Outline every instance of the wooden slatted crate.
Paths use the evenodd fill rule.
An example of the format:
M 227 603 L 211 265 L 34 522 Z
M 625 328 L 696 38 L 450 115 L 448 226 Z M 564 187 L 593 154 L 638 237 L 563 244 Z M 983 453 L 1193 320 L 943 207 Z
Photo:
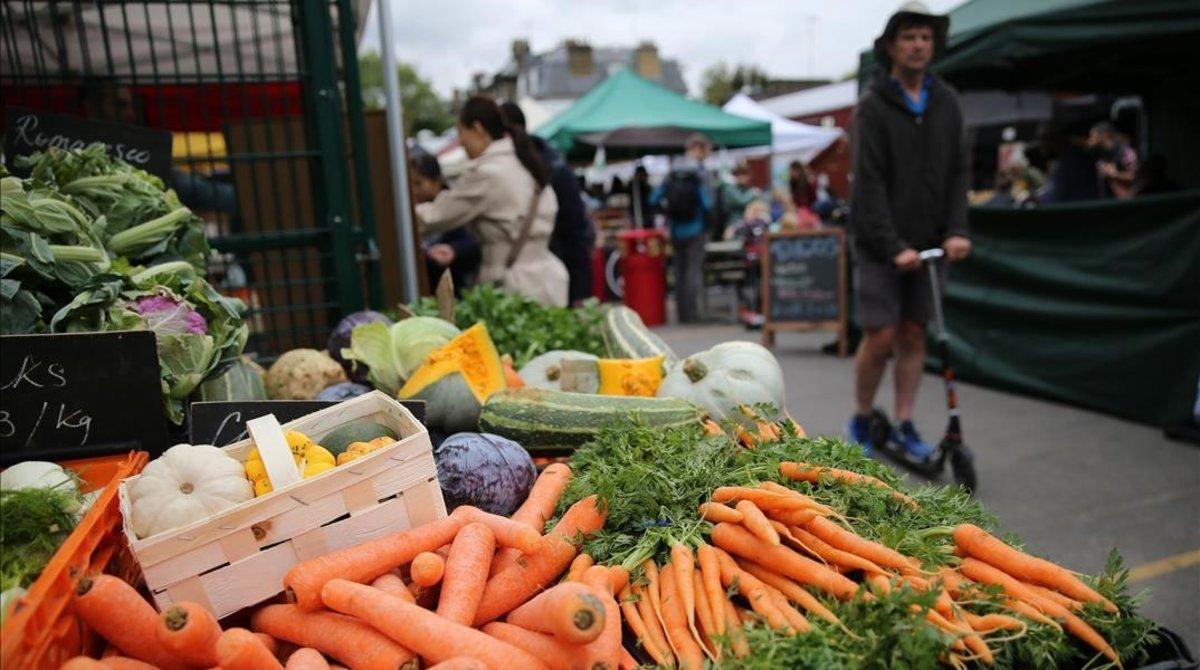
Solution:
M 284 429 L 296 429 L 318 442 L 331 431 L 351 421 L 370 419 L 390 427 L 400 437 L 396 442 L 361 458 L 228 509 L 207 519 L 140 540 L 131 529 L 128 485 L 133 479 L 124 480 L 120 489 L 124 531 L 159 610 L 177 601 L 193 601 L 208 607 L 219 618 L 271 598 L 283 591 L 283 575 L 296 563 L 335 550 L 447 516 L 427 430 L 401 404 L 377 390 L 285 424 Z M 255 445 L 248 439 L 223 448 L 231 456 L 243 462 Z

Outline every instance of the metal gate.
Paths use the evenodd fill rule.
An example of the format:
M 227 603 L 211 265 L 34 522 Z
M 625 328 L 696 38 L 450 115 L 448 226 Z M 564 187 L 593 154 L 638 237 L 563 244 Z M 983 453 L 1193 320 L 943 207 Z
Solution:
M 207 221 L 210 240 L 219 253 L 210 270 L 210 280 L 223 292 L 248 302 L 251 337 L 247 349 L 269 357 L 300 345 L 323 348 L 332 326 L 342 313 L 379 305 L 380 291 L 370 186 L 368 169 L 356 45 L 369 0 L 6 0 L 0 4 L 0 78 L 5 104 L 168 129 L 174 133 L 172 185 L 183 201 Z

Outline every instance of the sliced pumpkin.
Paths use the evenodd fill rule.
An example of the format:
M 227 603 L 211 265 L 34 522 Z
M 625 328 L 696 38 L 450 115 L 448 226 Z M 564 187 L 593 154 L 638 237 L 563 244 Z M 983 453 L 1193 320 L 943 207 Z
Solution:
M 442 347 L 430 353 L 397 394 L 400 399 L 420 398 L 427 401 L 426 424 L 431 428 L 445 432 L 473 430 L 482 404 L 493 394 L 507 387 L 502 362 L 484 324 L 480 322 L 469 328 Z
M 599 379 L 599 394 L 604 395 L 654 397 L 663 378 L 663 354 L 653 357 L 637 359 L 598 359 L 597 364 Z

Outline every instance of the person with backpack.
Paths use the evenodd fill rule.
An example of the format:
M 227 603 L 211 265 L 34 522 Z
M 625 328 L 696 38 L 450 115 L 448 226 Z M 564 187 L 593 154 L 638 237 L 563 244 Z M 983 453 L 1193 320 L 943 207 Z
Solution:
M 661 208 L 668 220 L 673 253 L 677 315 L 679 323 L 693 323 L 700 320 L 703 290 L 703 270 L 708 214 L 715 208 L 704 162 L 711 152 L 711 142 L 703 134 L 690 135 L 686 143 L 686 153 L 681 165 L 675 167 L 664 181 L 650 194 L 650 204 Z

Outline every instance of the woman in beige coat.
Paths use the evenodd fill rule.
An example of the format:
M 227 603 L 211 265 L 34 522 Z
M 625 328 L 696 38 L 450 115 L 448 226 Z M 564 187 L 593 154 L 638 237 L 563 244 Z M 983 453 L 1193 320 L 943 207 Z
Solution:
M 459 140 L 471 161 L 450 189 L 444 190 L 432 201 L 418 205 L 415 210 L 425 233 L 432 234 L 467 225 L 482 247 L 482 263 L 478 280 L 498 284 L 506 290 L 524 295 L 545 305 L 566 306 L 568 301 L 568 272 L 560 260 L 550 252 L 548 245 L 558 207 L 554 192 L 548 185 L 547 171 L 523 130 L 506 127 L 499 108 L 491 98 L 475 96 L 467 100 L 460 113 L 457 125 Z M 528 233 L 523 232 L 528 219 Z

